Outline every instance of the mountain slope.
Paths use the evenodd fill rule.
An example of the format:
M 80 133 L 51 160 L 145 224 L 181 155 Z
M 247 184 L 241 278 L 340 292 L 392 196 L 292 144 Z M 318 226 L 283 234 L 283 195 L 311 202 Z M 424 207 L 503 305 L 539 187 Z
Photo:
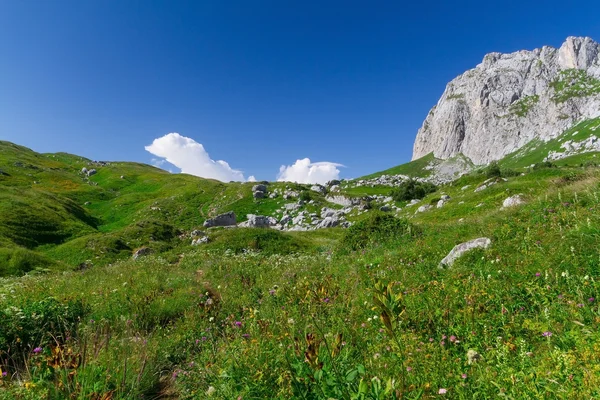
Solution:
M 546 141 L 555 137 L 579 121 L 600 116 L 600 45 L 591 39 L 569 37 L 559 49 L 550 47 L 508 54 L 492 53 L 485 56 L 482 63 L 450 82 L 436 105 L 432 109 L 419 130 L 414 144 L 413 161 L 433 152 L 436 158 L 445 159 L 461 153 L 478 165 L 489 163 L 513 152 L 535 139 Z

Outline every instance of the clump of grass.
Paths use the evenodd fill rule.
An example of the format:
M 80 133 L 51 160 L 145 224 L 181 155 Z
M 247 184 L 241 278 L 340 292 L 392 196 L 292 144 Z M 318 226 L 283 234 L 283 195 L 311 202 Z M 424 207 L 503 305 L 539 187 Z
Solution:
M 421 182 L 414 179 L 408 179 L 395 188 L 390 192 L 390 196 L 397 202 L 408 201 L 415 199 L 421 199 L 427 195 L 427 194 L 435 192 L 437 188 L 434 184 L 427 182 Z
M 371 212 L 367 218 L 352 225 L 345 233 L 340 241 L 340 249 L 353 251 L 367 248 L 379 244 L 391 241 L 402 237 L 409 236 L 416 233 L 416 229 L 407 220 L 399 219 L 387 213 L 375 212 Z

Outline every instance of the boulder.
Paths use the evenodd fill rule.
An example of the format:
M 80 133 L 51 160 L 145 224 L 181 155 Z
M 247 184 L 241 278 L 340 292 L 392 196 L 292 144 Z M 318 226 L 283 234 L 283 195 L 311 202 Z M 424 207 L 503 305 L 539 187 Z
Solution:
M 241 223 L 237 226 L 244 227 L 253 227 L 257 228 L 264 227 L 269 227 L 277 225 L 277 221 L 275 218 L 268 216 L 264 216 L 251 214 L 247 214 L 247 221 Z
M 445 258 L 440 262 L 439 267 L 442 268 L 445 266 L 449 267 L 452 266 L 455 261 L 464 254 L 469 251 L 480 248 L 483 249 L 487 249 L 491 244 L 491 239 L 484 237 L 465 242 L 455 246 Z
M 236 226 L 236 218 L 235 213 L 231 211 L 231 212 L 226 213 L 219 215 L 215 218 L 209 219 L 204 222 L 203 226 L 208 228 L 208 227 L 231 226 Z
M 204 236 L 206 235 L 204 231 L 198 230 L 194 230 L 190 233 L 190 237 L 194 238 L 197 237 Z
M 252 187 L 252 191 L 255 192 L 261 192 L 266 193 L 267 191 L 267 189 L 266 185 L 262 184 L 257 184 Z
M 135 251 L 132 257 L 135 260 L 139 259 L 141 257 L 146 256 L 154 252 L 153 251 L 151 248 L 147 247 L 143 247 Z
M 96 174 L 97 173 L 96 169 L 90 169 L 92 170 L 88 170 L 86 174 L 87 174 L 88 177 Z
M 265 192 L 257 191 L 255 192 L 253 192 L 253 198 L 256 199 L 260 199 L 265 198 Z
M 436 208 L 442 208 L 447 202 L 446 200 L 442 199 L 440 199 L 437 203 Z
M 338 226 L 340 222 L 338 218 L 334 217 L 325 217 L 317 226 L 317 228 L 330 228 Z
M 421 206 L 417 209 L 416 213 L 420 213 L 425 212 L 431 209 L 432 207 L 432 206 L 428 204 L 426 205 Z
M 319 185 L 313 185 L 310 189 L 313 191 L 325 195 L 327 191 L 326 190 L 323 186 Z
M 513 196 L 512 196 L 505 199 L 503 203 L 502 208 L 507 208 L 521 205 L 525 203 L 523 199 L 522 195 L 518 194 Z
M 207 236 L 202 236 L 204 237 L 197 238 L 193 240 L 192 241 L 191 245 L 199 245 L 209 243 L 209 237 Z
M 386 205 L 384 205 L 380 207 L 380 211 L 385 212 L 390 212 L 392 210 L 390 206 Z

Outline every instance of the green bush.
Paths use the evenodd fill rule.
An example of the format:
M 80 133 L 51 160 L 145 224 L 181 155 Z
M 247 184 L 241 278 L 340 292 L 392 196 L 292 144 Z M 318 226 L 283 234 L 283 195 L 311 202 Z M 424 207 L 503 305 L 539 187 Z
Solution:
M 372 212 L 367 218 L 353 225 L 347 229 L 340 242 L 340 249 L 353 250 L 358 250 L 367 248 L 373 244 L 385 242 L 415 233 L 415 228 L 406 219 L 399 219 L 389 214 L 377 212 Z
M 305 190 L 306 191 L 302 191 L 299 196 L 299 199 L 305 202 L 309 202 L 311 199 L 311 194 L 310 192 Z
M 83 304 L 82 300 L 70 301 L 63 303 L 52 297 L 37 301 L 28 301 L 20 307 L 11 307 L 0 311 L 0 318 L 2 325 L 0 332 L 0 360 L 10 360 L 14 363 L 23 361 L 33 348 L 64 343 L 69 337 L 73 337 L 76 332 L 77 325 L 88 312 L 88 307 Z
M 205 248 L 215 248 L 223 251 L 228 250 L 238 254 L 249 250 L 258 251 L 265 255 L 276 254 L 288 254 L 306 250 L 307 246 L 305 242 L 285 233 L 270 229 L 258 228 L 246 228 L 242 229 L 228 229 L 220 231 L 211 238 L 211 242 Z
M 554 168 L 558 167 L 553 163 L 549 161 L 543 161 L 545 162 L 541 162 L 534 164 L 533 169 L 534 170 L 536 170 L 548 168 Z
M 22 275 L 37 269 L 46 269 L 57 264 L 55 261 L 49 259 L 43 255 L 27 249 L 15 247 L 17 248 L 4 248 L 0 249 L 0 277 L 7 276 Z
M 497 162 L 493 161 L 487 167 L 484 172 L 485 176 L 488 178 L 500 177 L 502 176 L 502 172 Z
M 427 195 L 427 194 L 435 192 L 438 188 L 436 186 L 430 183 L 426 182 L 421 182 L 411 179 L 401 183 L 398 187 L 395 188 L 390 192 L 390 196 L 396 201 L 409 201 L 413 199 L 421 199 Z

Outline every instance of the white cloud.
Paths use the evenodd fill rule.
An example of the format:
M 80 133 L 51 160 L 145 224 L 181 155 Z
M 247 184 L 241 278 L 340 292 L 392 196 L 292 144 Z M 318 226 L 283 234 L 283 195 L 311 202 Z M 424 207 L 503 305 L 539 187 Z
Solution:
M 248 177 L 247 181 L 250 182 L 257 182 L 257 180 L 254 175 L 252 175 Z
M 344 165 L 330 162 L 321 162 L 311 163 L 309 157 L 301 160 L 297 160 L 294 165 L 288 166 L 282 165 L 276 180 L 280 181 L 285 181 L 301 183 L 315 183 L 324 184 L 329 181 L 335 179 L 339 179 L 340 170 L 337 168 Z
M 181 172 L 206 178 L 216 179 L 224 182 L 235 181 L 245 181 L 244 175 L 241 171 L 232 169 L 227 162 L 220 160 L 216 161 L 212 160 L 204 148 L 203 145 L 190 138 L 182 136 L 177 133 L 170 133 L 162 137 L 155 139 L 151 145 L 145 146 L 145 150 L 160 158 L 164 159 L 168 162 L 181 169 Z M 153 159 L 155 165 L 158 163 Z

